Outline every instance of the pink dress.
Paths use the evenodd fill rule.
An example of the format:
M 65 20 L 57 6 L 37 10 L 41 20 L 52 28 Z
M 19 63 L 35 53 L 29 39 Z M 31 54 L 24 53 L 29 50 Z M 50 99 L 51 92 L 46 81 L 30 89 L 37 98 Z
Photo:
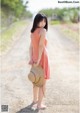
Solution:
M 32 58 L 29 62 L 30 65 L 34 63 L 35 61 L 36 63 L 38 59 L 39 49 L 39 42 L 40 38 L 39 33 L 41 28 L 37 28 L 32 34 L 31 40 L 32 48 Z M 46 49 L 47 45 L 47 40 L 45 36 L 44 47 L 43 52 L 41 57 L 40 64 L 42 67 L 44 71 L 44 77 L 45 79 L 49 79 L 50 77 L 50 68 L 48 56 L 47 51 L 47 47 Z

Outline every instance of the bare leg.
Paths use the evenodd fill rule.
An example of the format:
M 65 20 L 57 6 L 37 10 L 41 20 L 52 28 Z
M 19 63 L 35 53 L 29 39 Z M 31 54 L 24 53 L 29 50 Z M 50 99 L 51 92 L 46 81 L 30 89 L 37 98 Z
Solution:
M 39 87 L 33 85 L 33 102 L 37 102 L 38 98 L 38 95 Z
M 45 84 L 43 85 L 44 86 L 39 88 L 38 101 L 37 108 L 39 108 L 43 105 L 40 104 L 42 104 L 42 100 L 45 95 L 44 95 L 46 90 L 46 78 L 44 82 L 45 82 Z
M 33 85 L 33 99 L 32 103 L 28 106 L 29 108 L 33 107 L 33 105 L 37 104 L 38 100 L 37 102 L 38 98 L 38 93 L 39 87 Z

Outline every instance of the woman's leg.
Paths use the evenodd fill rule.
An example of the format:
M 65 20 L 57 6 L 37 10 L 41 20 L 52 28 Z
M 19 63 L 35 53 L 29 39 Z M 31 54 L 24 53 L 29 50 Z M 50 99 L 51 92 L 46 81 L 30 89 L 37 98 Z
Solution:
M 46 86 L 46 78 L 45 81 L 43 82 L 45 82 L 42 88 L 41 86 L 39 89 L 38 100 L 37 107 L 40 108 L 42 103 L 43 97 L 45 96 Z
M 34 85 L 33 86 L 33 102 L 37 102 L 38 98 L 38 95 L 39 87 L 38 87 Z
M 27 107 L 31 108 L 33 105 L 37 104 L 38 96 L 38 92 L 39 88 L 38 87 L 33 85 L 33 99 L 32 103 Z

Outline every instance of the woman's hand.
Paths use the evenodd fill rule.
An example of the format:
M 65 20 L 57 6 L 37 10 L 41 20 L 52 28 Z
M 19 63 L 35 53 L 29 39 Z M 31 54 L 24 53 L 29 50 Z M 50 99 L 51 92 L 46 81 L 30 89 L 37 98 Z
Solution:
M 32 65 L 37 66 L 38 66 L 40 61 L 39 59 L 37 62 Z
M 33 63 L 31 59 L 28 63 L 28 64 L 32 65 Z
M 36 63 L 34 63 L 33 66 L 37 67 L 39 65 Z

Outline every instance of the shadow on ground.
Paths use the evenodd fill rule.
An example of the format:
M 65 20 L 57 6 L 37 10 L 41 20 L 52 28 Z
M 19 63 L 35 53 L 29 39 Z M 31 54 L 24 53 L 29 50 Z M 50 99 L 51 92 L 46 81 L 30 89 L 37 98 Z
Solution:
M 33 110 L 35 109 L 31 109 L 31 106 L 29 104 L 27 107 L 23 108 L 17 112 L 15 113 L 38 113 L 40 111 L 37 109 Z

